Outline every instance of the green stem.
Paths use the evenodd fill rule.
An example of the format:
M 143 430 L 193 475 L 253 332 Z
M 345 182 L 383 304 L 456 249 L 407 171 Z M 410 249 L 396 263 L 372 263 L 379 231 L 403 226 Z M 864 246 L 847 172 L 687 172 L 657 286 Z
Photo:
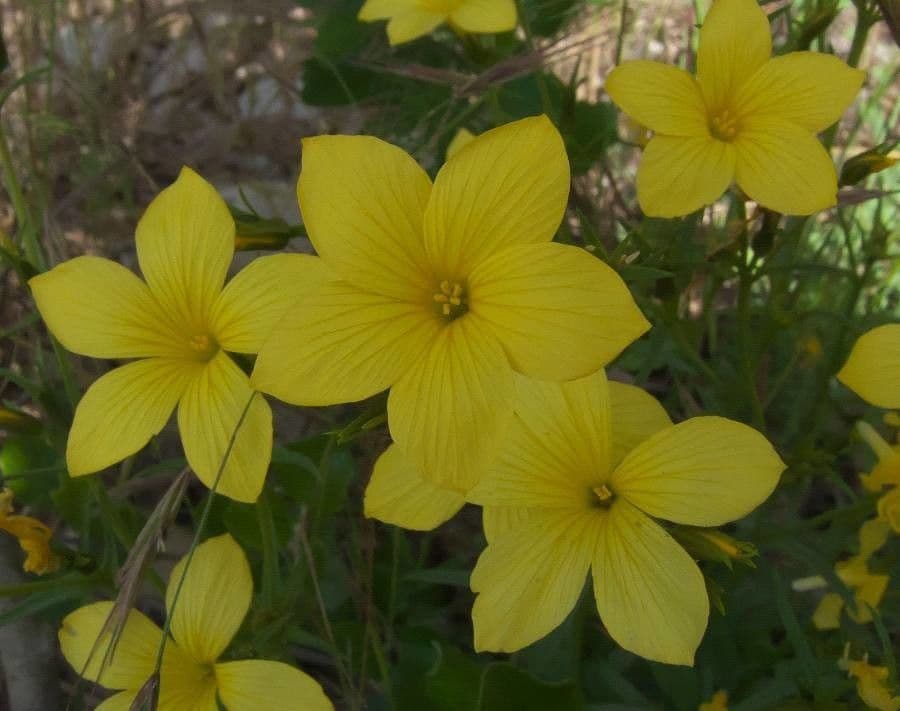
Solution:
M 263 550 L 263 561 L 261 593 L 261 604 L 264 609 L 271 609 L 274 603 L 274 594 L 280 575 L 277 551 L 277 537 L 271 508 L 267 494 L 263 491 L 256 503 L 256 510 Z

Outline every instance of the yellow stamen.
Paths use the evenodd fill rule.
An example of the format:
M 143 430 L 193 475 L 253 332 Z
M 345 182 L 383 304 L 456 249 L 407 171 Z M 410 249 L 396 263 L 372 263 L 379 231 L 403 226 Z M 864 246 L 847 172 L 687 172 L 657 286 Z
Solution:
M 210 359 L 219 351 L 219 344 L 210 336 L 206 334 L 197 334 L 190 337 L 188 343 L 190 350 L 194 352 L 199 357 L 206 360 Z
M 614 494 L 605 483 L 601 485 L 592 489 L 592 490 L 600 503 L 605 505 L 609 504 L 614 496 Z
M 709 126 L 711 134 L 716 138 L 723 141 L 730 141 L 734 139 L 738 131 L 738 126 L 737 119 L 727 108 L 711 117 Z
M 463 284 L 459 282 L 447 280 L 443 280 L 439 285 L 438 289 L 432 296 L 434 302 L 440 305 L 439 312 L 441 316 L 451 320 L 463 315 L 468 309 L 466 299 L 465 288 Z

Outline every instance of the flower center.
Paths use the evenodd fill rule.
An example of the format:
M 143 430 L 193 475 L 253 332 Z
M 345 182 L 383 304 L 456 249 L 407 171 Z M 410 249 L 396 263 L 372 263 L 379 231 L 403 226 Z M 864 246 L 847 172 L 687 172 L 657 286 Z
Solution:
M 467 297 L 465 288 L 462 283 L 455 281 L 445 280 L 440 283 L 439 288 L 433 295 L 433 300 L 437 307 L 441 316 L 448 320 L 452 320 L 462 315 L 468 311 Z
M 214 338 L 206 334 L 197 334 L 190 337 L 188 343 L 190 350 L 195 354 L 198 359 L 206 361 L 210 360 L 215 356 L 219 349 L 219 345 Z
M 594 506 L 602 508 L 608 508 L 612 503 L 615 497 L 614 492 L 605 484 L 593 488 L 592 491 L 595 497 L 592 502 Z
M 724 109 L 711 117 L 709 126 L 711 134 L 716 138 L 723 141 L 730 141 L 734 139 L 738 131 L 738 124 L 737 117 L 732 114 L 728 109 Z

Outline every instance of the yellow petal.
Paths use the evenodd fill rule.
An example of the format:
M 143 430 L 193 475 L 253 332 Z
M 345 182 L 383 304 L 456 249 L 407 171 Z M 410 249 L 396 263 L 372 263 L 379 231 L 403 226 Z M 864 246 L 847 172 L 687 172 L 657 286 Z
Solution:
M 151 291 L 167 313 L 193 335 L 206 334 L 212 308 L 224 282 L 227 270 L 234 253 L 235 225 L 227 206 L 212 186 L 195 172 L 185 166 L 175 182 L 160 193 L 150 204 L 139 222 L 136 232 L 136 242 L 139 265 Z
M 283 315 L 306 296 L 312 289 L 328 280 L 329 273 L 321 259 L 304 254 L 279 254 L 256 258 L 229 282 L 219 296 L 213 311 L 212 324 L 213 336 L 223 349 L 233 352 L 255 354 Z
M 471 587 L 477 595 L 472 612 L 476 651 L 515 652 L 545 636 L 562 623 L 574 607 L 584 587 L 602 518 L 591 512 L 541 511 L 533 512 L 526 526 L 491 541 L 480 557 L 472 574 Z
M 198 364 L 186 361 L 163 358 L 149 358 L 121 366 L 105 374 L 91 385 L 77 406 L 68 440 L 66 456 L 70 476 L 79 476 L 101 470 L 137 452 L 162 430 L 179 400 L 200 368 Z
M 420 359 L 439 329 L 437 317 L 418 304 L 407 304 L 357 289 L 346 282 L 328 282 L 313 291 L 285 315 L 261 349 L 252 377 L 254 387 L 295 405 L 327 405 L 364 399 L 390 387 Z
M 431 191 L 431 182 L 422 168 L 402 149 L 370 136 L 319 136 L 303 140 L 302 168 L 297 188 L 304 223 L 318 254 L 339 277 L 361 289 L 404 300 L 421 301 L 431 283 L 425 256 L 422 227 L 424 210 Z
M 405 458 L 396 445 L 392 445 L 377 459 L 364 496 L 364 510 L 367 517 L 407 529 L 424 531 L 434 529 L 455 515 L 465 503 L 464 497 L 457 492 L 437 487 L 425 479 Z
M 605 86 L 606 91 L 619 108 L 638 123 L 658 133 L 674 136 L 709 136 L 706 108 L 698 84 L 692 75 L 680 68 L 654 61 L 637 60 L 625 62 L 614 69 L 607 78 Z
M 694 655 L 705 630 L 710 609 L 703 577 L 695 562 L 668 533 L 626 501 L 618 500 L 610 507 L 599 537 L 593 560 L 592 571 L 596 602 L 602 621 L 610 635 L 624 649 L 651 660 L 672 664 L 693 665 Z
M 254 395 L 247 377 L 225 352 L 220 351 L 189 384 L 178 408 L 178 425 L 187 461 L 198 477 L 208 487 L 212 487 L 224 459 L 231 437 L 235 439 L 216 490 L 220 494 L 241 502 L 255 502 L 262 489 L 270 460 L 273 434 L 271 408 L 260 393 Z M 235 437 L 234 432 L 252 394 L 253 398 Z
M 612 475 L 612 484 L 614 491 L 648 514 L 682 524 L 698 526 L 716 526 L 741 518 L 762 503 L 773 491 L 785 465 L 765 437 L 749 426 L 719 417 L 696 417 L 656 433 L 629 453 Z
M 75 672 L 86 679 L 111 689 L 139 689 L 149 678 L 154 671 L 158 649 L 163 632 L 141 612 L 130 610 L 127 619 L 113 654 L 108 659 L 110 636 L 109 631 L 97 643 L 101 631 L 112 609 L 113 602 L 98 602 L 79 608 L 65 617 L 58 633 L 62 653 Z
M 513 373 L 499 344 L 490 333 L 478 328 L 468 314 L 455 320 L 441 330 L 430 348 L 392 388 L 388 400 L 389 427 L 394 440 L 412 464 L 433 484 L 464 493 L 476 483 L 484 468 L 491 460 L 512 410 Z
M 856 610 L 847 609 L 848 614 L 856 623 L 865 624 L 872 621 L 872 608 L 877 610 L 887 589 L 890 579 L 888 575 L 867 573 L 855 591 Z
M 768 19 L 756 0 L 715 0 L 705 18 L 700 29 L 697 62 L 697 77 L 707 104 L 712 111 L 721 110 L 750 76 L 771 57 L 771 37 Z
M 569 165 L 561 135 L 545 115 L 524 119 L 495 128 L 478 136 L 461 152 L 449 160 L 438 173 L 425 214 L 425 243 L 432 265 L 440 278 L 464 281 L 475 266 L 487 257 L 511 246 L 550 241 L 558 228 L 566 207 L 570 187 Z
M 859 557 L 864 560 L 868 559 L 886 543 L 890 533 L 890 527 L 887 522 L 879 518 L 866 520 L 859 529 L 859 538 L 860 544 Z
M 32 278 L 29 282 L 36 304 L 51 333 L 70 351 L 97 358 L 129 358 L 180 354 L 184 349 L 183 339 L 179 338 L 146 285 L 137 276 L 121 265 L 110 260 L 89 256 L 82 256 L 62 263 L 50 271 Z
M 476 33 L 491 33 L 506 32 L 514 30 L 517 24 L 517 16 L 515 0 L 464 0 L 457 9 L 451 13 L 450 20 L 465 32 Z
M 210 666 L 191 663 L 183 669 L 173 669 L 163 670 L 161 677 L 158 711 L 218 711 L 220 707 L 216 699 L 216 679 Z
M 137 690 L 133 691 L 125 691 L 117 693 L 105 700 L 96 707 L 95 711 L 130 711 L 133 703 L 137 695 Z
M 409 10 L 416 6 L 416 0 L 366 0 L 359 12 L 357 16 L 359 20 L 367 22 L 388 19 L 393 16 Z
M 839 594 L 835 593 L 827 593 L 820 601 L 813 614 L 812 619 L 813 625 L 820 630 L 827 630 L 838 629 L 840 626 L 840 615 L 845 603 Z
M 525 375 L 548 380 L 569 380 L 594 373 L 613 359 L 634 340 L 648 330 L 649 326 L 624 283 L 615 271 L 586 251 L 574 246 L 552 243 L 520 246 L 503 251 L 482 262 L 471 274 L 469 285 L 470 312 L 497 336 L 502 344 L 514 368 Z
M 446 150 L 446 160 L 448 160 L 456 155 L 463 148 L 471 143 L 475 136 L 476 135 L 464 128 L 460 128 L 456 133 L 448 146 Z
M 887 408 L 900 408 L 900 324 L 889 324 L 874 328 L 861 336 L 854 345 L 847 362 L 836 376 L 840 381 L 868 402 L 878 407 Z
M 394 46 L 408 42 L 431 33 L 434 29 L 445 21 L 447 17 L 445 13 L 432 12 L 418 8 L 415 8 L 392 17 L 387 26 L 387 33 L 390 45 Z
M 616 467 L 628 453 L 652 435 L 672 425 L 671 420 L 662 405 L 651 395 L 639 387 L 609 380 L 609 387 L 612 433 L 612 451 L 611 466 Z
M 482 519 L 485 536 L 489 543 L 498 539 L 508 531 L 522 528 L 529 518 L 530 512 L 536 510 L 525 507 L 499 506 L 485 506 L 482 511 Z
M 786 121 L 755 116 L 744 119 L 734 144 L 736 153 L 735 176 L 737 184 L 751 198 L 765 207 L 785 214 L 807 215 L 836 205 L 837 181 L 835 168 L 829 155 L 817 139 L 806 130 Z
M 171 619 L 171 631 L 180 648 L 199 664 L 214 663 L 224 651 L 239 628 L 249 608 L 253 592 L 253 581 L 245 553 L 228 533 L 207 540 L 198 546 L 193 555 L 173 611 L 173 602 L 189 556 L 182 558 L 171 572 L 166 593 L 166 607 Z
M 478 505 L 544 508 L 568 508 L 576 511 L 588 508 L 594 496 L 592 488 L 602 483 L 610 471 L 611 437 L 609 392 L 603 370 L 596 374 L 564 385 L 518 377 L 515 414 L 504 436 L 504 444 L 497 458 L 467 498 Z
M 299 709 L 306 711 L 331 711 L 333 705 L 325 695 L 319 683 L 303 672 L 285 663 L 260 660 L 247 660 L 217 664 L 215 670 L 220 697 L 228 711 L 258 711 L 262 709 L 282 710 Z
M 707 137 L 674 137 L 655 134 L 644 151 L 637 172 L 637 186 L 638 200 L 642 209 L 650 217 L 674 217 L 686 215 L 714 202 L 721 197 L 734 178 L 736 155 L 733 145 Z
M 877 503 L 877 508 L 879 519 L 890 526 L 896 533 L 900 533 L 900 487 L 894 487 L 880 497 Z
M 805 51 L 791 53 L 770 59 L 756 71 L 737 93 L 734 100 L 734 111 L 738 118 L 745 116 L 764 116 L 791 122 L 813 133 L 821 131 L 837 121 L 856 96 L 865 78 L 865 72 L 854 69 L 833 55 Z

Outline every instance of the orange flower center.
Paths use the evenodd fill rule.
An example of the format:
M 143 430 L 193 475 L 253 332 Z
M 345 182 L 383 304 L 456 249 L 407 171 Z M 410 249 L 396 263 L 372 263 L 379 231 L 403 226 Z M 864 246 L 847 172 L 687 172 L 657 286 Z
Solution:
M 732 114 L 728 109 L 725 109 L 712 116 L 709 125 L 710 131 L 715 138 L 726 142 L 734 139 L 738 131 L 738 124 L 737 117 Z
M 216 340 L 207 334 L 198 334 L 190 337 L 188 343 L 191 352 L 195 354 L 198 359 L 206 361 L 211 360 L 219 350 L 220 347 Z
M 464 285 L 460 282 L 448 280 L 445 280 L 440 283 L 439 288 L 433 295 L 433 300 L 438 309 L 440 315 L 447 320 L 452 320 L 462 315 L 468 311 L 467 297 Z

